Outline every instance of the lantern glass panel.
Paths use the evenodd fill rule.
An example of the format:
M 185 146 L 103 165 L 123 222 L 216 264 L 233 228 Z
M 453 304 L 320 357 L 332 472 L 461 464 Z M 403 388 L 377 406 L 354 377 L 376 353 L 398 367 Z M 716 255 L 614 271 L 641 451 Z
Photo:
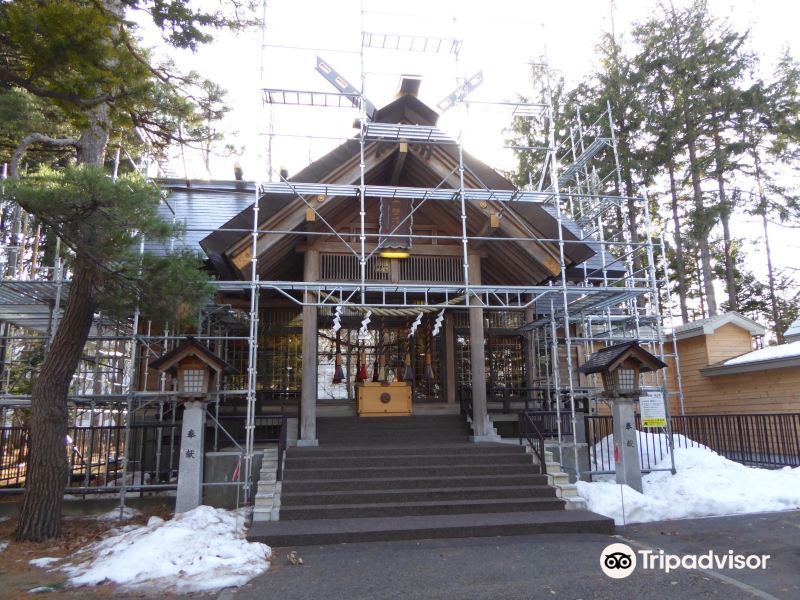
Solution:
M 201 369 L 188 369 L 183 371 L 183 393 L 205 393 L 205 370 Z
M 618 391 L 622 393 L 636 391 L 638 388 L 638 373 L 636 369 L 620 368 L 617 370 L 618 386 Z

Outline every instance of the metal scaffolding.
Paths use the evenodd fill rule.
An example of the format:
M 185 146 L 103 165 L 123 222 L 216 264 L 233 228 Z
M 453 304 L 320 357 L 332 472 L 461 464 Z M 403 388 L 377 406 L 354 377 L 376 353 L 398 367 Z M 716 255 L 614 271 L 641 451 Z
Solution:
M 372 52 L 439 53 L 452 59 L 457 69 L 462 40 L 372 32 L 364 27 L 370 13 L 362 9 L 359 56 L 360 90 L 344 81 L 336 92 L 266 88 L 260 90 L 265 107 L 296 106 L 304 110 L 348 109 L 357 113 L 358 181 L 350 184 L 297 183 L 273 168 L 264 182 L 255 186 L 251 228 L 226 230 L 251 237 L 250 279 L 215 282 L 219 293 L 236 292 L 248 295 L 249 310 L 213 302 L 202 311 L 195 337 L 230 362 L 238 361 L 247 375 L 231 379 L 210 405 L 209 414 L 218 426 L 219 404 L 232 397 L 245 398 L 244 478 L 237 482 L 246 501 L 251 499 L 259 342 L 259 302 L 263 291 L 271 291 L 298 307 L 332 307 L 346 304 L 353 311 L 391 309 L 437 310 L 450 307 L 478 307 L 485 311 L 518 311 L 530 316 L 518 332 L 526 337 L 533 358 L 529 381 L 546 389 L 550 407 L 560 415 L 565 410 L 576 432 L 578 396 L 591 399 L 596 409 L 601 401 L 599 381 L 578 374 L 577 368 L 591 353 L 606 345 L 636 339 L 656 356 L 673 361 L 677 390 L 670 389 L 662 372 L 646 377 L 643 385 L 683 404 L 675 342 L 668 348 L 665 331 L 674 331 L 663 241 L 651 223 L 648 198 L 624 196 L 611 105 L 587 125 L 578 109 L 566 140 L 556 140 L 552 92 L 546 69 L 539 79 L 541 102 L 473 102 L 531 122 L 533 128 L 549 133 L 542 147 L 511 146 L 518 152 L 529 151 L 545 155 L 541 170 L 523 190 L 498 190 L 482 183 L 467 186 L 462 131 L 455 138 L 432 126 L 372 122 L 374 107 L 366 97 L 367 55 Z M 2 239 L 0 298 L 0 400 L 2 422 L 29 403 L 28 384 L 35 373 L 30 356 L 44 351 L 58 324 L 70 279 L 63 272 L 61 247 L 55 250 L 52 268 L 39 265 L 39 242 L 18 207 L 7 205 L 4 209 L 12 218 L 11 234 Z M 152 323 L 139 321 L 138 311 L 130 320 L 114 321 L 98 315 L 69 396 L 76 423 L 86 411 L 114 410 L 126 424 L 126 441 L 137 418 L 175 424 L 175 395 L 162 374 L 158 391 L 141 391 L 135 387 L 146 362 L 170 350 L 183 336 L 167 324 L 155 330 Z M 358 281 L 261 281 L 258 275 L 258 240 L 271 235 L 336 237 L 358 261 Z M 368 277 L 367 264 L 377 250 L 368 251 L 367 242 L 394 237 L 460 243 L 462 280 L 456 283 L 408 284 L 377 282 Z M 436 186 L 427 188 L 367 185 L 366 156 L 373 145 L 403 142 L 456 147 L 459 166 Z M 518 241 L 548 243 L 557 248 L 558 276 L 549 281 L 531 281 L 529 285 L 482 285 L 475 282 L 469 249 L 476 243 L 490 243 L 502 253 L 504 244 Z M 427 203 L 450 202 L 459 210 L 461 236 L 393 232 L 378 234 L 367 231 L 365 219 L 367 197 L 413 199 L 415 210 Z M 558 235 L 498 238 L 483 234 L 469 235 L 467 205 L 474 200 L 511 208 L 518 203 L 537 203 L 556 219 Z M 259 197 L 264 193 L 289 195 L 301 199 L 327 229 L 321 232 L 266 228 L 259 218 Z M 355 238 L 324 220 L 314 199 L 327 196 L 350 197 L 358 208 L 360 230 Z M 575 266 L 566 258 L 570 244 L 586 244 L 595 250 L 595 259 Z M 445 106 L 470 104 L 469 93 L 475 78 L 460 77 L 458 87 Z M 577 470 L 579 444 L 558 430 L 559 459 L 571 448 L 572 464 Z M 187 229 L 187 233 L 209 235 L 213 230 Z M 451 187 L 450 175 L 458 179 L 458 187 Z M 307 52 L 310 48 L 292 47 L 290 51 Z M 566 276 L 577 268 L 580 278 Z

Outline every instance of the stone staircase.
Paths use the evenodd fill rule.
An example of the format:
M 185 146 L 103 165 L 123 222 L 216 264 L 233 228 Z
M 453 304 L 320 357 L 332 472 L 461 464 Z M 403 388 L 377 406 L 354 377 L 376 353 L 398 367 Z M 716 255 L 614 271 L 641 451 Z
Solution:
M 584 510 L 563 510 L 569 503 L 559 496 L 559 485 L 570 485 L 566 474 L 542 475 L 524 447 L 506 444 L 468 443 L 469 429 L 460 415 L 363 419 L 349 418 L 318 419 L 319 448 L 288 448 L 278 507 L 277 496 L 261 497 L 264 511 L 268 499 L 270 514 L 281 518 L 267 522 L 255 519 L 247 537 L 279 547 L 286 546 L 384 540 L 487 536 L 589 531 L 607 533 L 613 531 L 613 521 Z

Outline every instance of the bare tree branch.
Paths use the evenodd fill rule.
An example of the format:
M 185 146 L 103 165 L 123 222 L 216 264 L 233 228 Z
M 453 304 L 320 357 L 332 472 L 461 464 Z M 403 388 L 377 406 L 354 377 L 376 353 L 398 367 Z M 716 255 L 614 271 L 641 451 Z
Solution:
M 9 166 L 9 176 L 13 179 L 17 179 L 19 163 L 30 145 L 37 143 L 45 144 L 50 146 L 63 147 L 70 146 L 78 148 L 79 144 L 79 140 L 75 138 L 55 138 L 39 133 L 32 133 L 23 138 L 12 154 Z
M 103 94 L 89 98 L 82 97 L 77 95 L 65 92 L 61 92 L 35 85 L 28 79 L 20 76 L 5 67 L 0 66 L 0 82 L 15 85 L 26 90 L 36 96 L 69 102 L 81 108 L 91 108 L 100 104 L 112 101 L 116 98 L 111 94 Z

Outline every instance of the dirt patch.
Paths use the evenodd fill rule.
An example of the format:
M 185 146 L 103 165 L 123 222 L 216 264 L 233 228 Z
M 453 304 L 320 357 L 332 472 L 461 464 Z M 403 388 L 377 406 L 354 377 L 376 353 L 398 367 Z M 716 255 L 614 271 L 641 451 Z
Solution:
M 68 559 L 83 548 L 101 539 L 110 530 L 120 525 L 115 521 L 100 521 L 90 518 L 65 518 L 62 523 L 62 538 L 41 543 L 21 542 L 12 541 L 18 520 L 14 517 L 0 522 L 0 543 L 9 542 L 8 546 L 0 553 L 0 596 L 7 599 L 29 599 L 37 596 L 31 594 L 30 590 L 39 588 L 45 596 L 49 592 L 59 598 L 141 598 L 187 597 L 163 592 L 122 592 L 115 584 L 104 584 L 96 586 L 76 588 L 68 586 L 65 574 L 57 570 L 50 570 L 58 567 L 58 562 L 41 569 L 29 564 L 30 560 L 47 557 Z M 141 516 L 127 520 L 125 524 L 144 525 L 150 516 L 158 516 L 165 519 L 171 518 L 172 514 L 167 510 L 155 510 Z M 193 594 L 195 598 L 209 597 L 207 594 Z

